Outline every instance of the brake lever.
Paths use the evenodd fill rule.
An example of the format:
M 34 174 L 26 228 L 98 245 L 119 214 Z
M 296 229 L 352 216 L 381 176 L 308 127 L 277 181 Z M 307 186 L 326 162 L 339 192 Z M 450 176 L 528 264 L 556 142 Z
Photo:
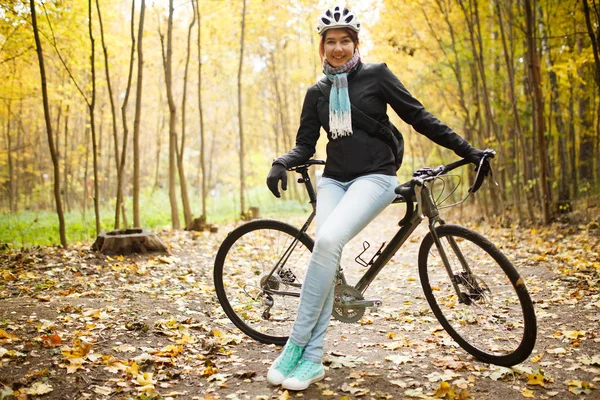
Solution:
M 493 172 L 490 163 L 486 160 L 489 158 L 494 158 L 496 154 L 495 150 L 490 149 L 486 149 L 476 169 L 477 173 L 473 184 L 468 190 L 469 193 L 473 193 L 477 191 L 481 187 L 486 176 L 489 174 L 490 178 L 497 187 L 498 183 L 493 178 Z M 483 167 L 485 162 L 487 162 L 487 170 L 485 174 L 481 177 L 480 176 L 484 168 Z

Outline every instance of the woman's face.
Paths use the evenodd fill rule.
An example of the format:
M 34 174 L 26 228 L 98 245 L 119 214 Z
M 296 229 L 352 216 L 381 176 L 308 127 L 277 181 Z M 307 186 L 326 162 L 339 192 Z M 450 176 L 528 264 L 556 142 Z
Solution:
M 331 29 L 325 32 L 324 50 L 326 59 L 332 67 L 336 68 L 341 66 L 351 59 L 355 50 L 355 44 L 346 29 Z

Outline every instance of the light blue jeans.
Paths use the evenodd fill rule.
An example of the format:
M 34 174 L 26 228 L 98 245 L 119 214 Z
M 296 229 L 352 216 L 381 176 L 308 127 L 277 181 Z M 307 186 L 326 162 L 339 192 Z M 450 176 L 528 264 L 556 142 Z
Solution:
M 311 361 L 320 363 L 323 356 L 323 344 L 326 330 L 330 322 L 334 297 L 335 276 L 338 269 L 343 247 L 395 199 L 394 189 L 398 185 L 396 176 L 373 174 L 359 177 L 349 182 L 341 182 L 328 178 L 322 178 L 317 186 L 318 196 L 316 220 L 316 238 L 312 256 L 302 288 L 300 302 L 296 318 L 290 336 L 291 342 L 305 348 L 302 358 Z

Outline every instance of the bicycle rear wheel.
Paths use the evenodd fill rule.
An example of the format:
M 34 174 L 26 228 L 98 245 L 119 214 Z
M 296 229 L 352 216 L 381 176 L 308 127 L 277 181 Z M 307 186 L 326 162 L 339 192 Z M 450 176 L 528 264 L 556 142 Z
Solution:
M 461 347 L 481 361 L 503 366 L 511 366 L 526 360 L 535 346 L 537 328 L 534 307 L 523 280 L 511 263 L 502 252 L 484 237 L 473 231 L 458 225 L 444 225 L 434 228 L 439 240 L 439 248 L 431 232 L 424 239 L 419 250 L 419 270 L 421 283 L 428 303 L 441 325 Z M 457 293 L 444 265 L 444 254 L 452 271 L 452 279 L 457 286 L 460 294 Z
M 247 223 L 233 230 L 222 243 L 217 254 L 214 267 L 214 282 L 218 299 L 225 312 L 234 325 L 254 339 L 267 344 L 285 344 L 296 316 L 301 287 L 310 259 L 314 243 L 310 237 L 296 228 L 283 222 L 264 219 Z

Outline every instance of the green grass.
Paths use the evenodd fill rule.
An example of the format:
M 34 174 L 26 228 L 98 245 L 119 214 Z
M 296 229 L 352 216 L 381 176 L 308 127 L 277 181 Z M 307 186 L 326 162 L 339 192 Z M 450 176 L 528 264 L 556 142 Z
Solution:
M 23 211 L 16 213 L 0 213 L 0 243 L 6 243 L 15 248 L 56 245 L 60 243 L 58 217 L 55 211 Z M 253 205 L 260 208 L 261 217 L 284 218 L 294 215 L 308 215 L 311 206 L 306 202 L 276 199 L 266 188 L 249 189 L 246 198 L 246 209 Z M 152 193 L 148 190 L 141 195 L 140 204 L 140 216 L 143 228 L 151 229 L 171 228 L 171 209 L 167 191 L 163 190 Z M 65 214 L 67 242 L 72 243 L 91 241 L 96 237 L 93 203 L 84 215 L 82 211 L 72 211 Z M 208 197 L 207 206 L 208 222 L 222 224 L 238 220 L 240 213 L 238 192 L 223 194 L 218 198 Z M 105 231 L 114 229 L 114 200 L 102 205 L 100 210 L 101 230 Z M 194 218 L 201 215 L 201 206 L 199 196 L 189 194 Z M 130 224 L 133 221 L 131 199 L 127 199 L 127 211 Z M 181 204 L 179 201 L 180 224 L 184 224 Z

